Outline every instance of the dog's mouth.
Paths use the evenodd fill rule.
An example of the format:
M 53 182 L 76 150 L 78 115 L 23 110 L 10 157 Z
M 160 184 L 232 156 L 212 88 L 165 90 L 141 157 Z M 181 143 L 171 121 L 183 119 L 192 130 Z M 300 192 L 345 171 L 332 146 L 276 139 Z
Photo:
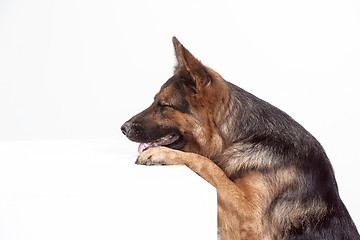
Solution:
M 173 148 L 176 144 L 180 138 L 180 135 L 178 134 L 173 133 L 160 138 L 148 143 L 140 143 L 140 144 L 138 148 L 138 152 L 139 154 L 148 149 L 154 147 L 165 146 L 171 148 Z

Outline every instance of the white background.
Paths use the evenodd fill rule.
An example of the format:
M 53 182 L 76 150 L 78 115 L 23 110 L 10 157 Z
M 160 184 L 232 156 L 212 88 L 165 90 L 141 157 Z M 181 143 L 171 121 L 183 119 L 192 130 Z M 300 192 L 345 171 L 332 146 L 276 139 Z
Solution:
M 162 83 L 170 77 L 175 63 L 171 39 L 174 35 L 200 60 L 217 71 L 227 80 L 234 83 L 287 112 L 318 138 L 327 152 L 333 164 L 342 198 L 357 225 L 360 226 L 359 161 L 358 148 L 360 131 L 359 89 L 360 69 L 360 2 L 343 0 L 333 1 L 203 1 L 185 0 L 181 1 L 39 0 L 30 1 L 12 0 L 0 0 L 0 139 L 3 145 L 16 141 L 35 142 L 35 149 L 41 149 L 39 144 L 64 139 L 111 139 L 118 143 L 115 153 L 134 154 L 137 146 L 127 141 L 119 131 L 121 124 L 133 115 L 149 105 Z M 0 154 L 5 153 L 0 161 L 10 161 L 10 148 L 0 150 Z M 119 160 L 134 162 L 133 157 Z M 134 177 L 130 181 L 137 183 Z

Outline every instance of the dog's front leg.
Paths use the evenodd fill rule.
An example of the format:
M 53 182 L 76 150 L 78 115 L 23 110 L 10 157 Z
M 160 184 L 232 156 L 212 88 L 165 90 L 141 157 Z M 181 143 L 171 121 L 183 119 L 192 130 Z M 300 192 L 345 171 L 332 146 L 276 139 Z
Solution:
M 185 165 L 203 178 L 216 188 L 217 190 L 221 192 L 226 189 L 226 191 L 222 194 L 225 196 L 230 195 L 229 197 L 241 196 L 239 190 L 235 184 L 230 180 L 220 168 L 209 159 L 203 156 L 194 153 L 190 153 L 172 149 L 165 147 L 155 147 L 147 150 L 140 154 L 136 160 L 136 164 L 143 165 Z M 239 200 L 240 199 L 234 198 L 235 199 Z
M 226 175 L 214 162 L 207 158 L 198 154 L 185 152 L 163 147 L 155 147 L 147 150 L 140 154 L 136 162 L 137 164 L 146 165 L 185 165 L 203 178 L 216 188 L 218 196 L 218 223 L 222 240 L 234 240 L 245 239 L 249 240 L 254 239 L 263 239 L 261 231 L 261 224 L 256 216 L 255 209 L 256 209 L 251 202 L 251 196 L 243 189 L 230 180 Z

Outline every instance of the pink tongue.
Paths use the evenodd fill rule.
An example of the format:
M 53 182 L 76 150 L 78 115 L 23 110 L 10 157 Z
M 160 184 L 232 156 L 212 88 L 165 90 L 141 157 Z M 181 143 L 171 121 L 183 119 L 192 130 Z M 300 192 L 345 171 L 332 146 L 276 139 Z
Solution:
M 141 154 L 145 148 L 145 144 L 144 143 L 140 143 L 138 147 L 138 153 Z

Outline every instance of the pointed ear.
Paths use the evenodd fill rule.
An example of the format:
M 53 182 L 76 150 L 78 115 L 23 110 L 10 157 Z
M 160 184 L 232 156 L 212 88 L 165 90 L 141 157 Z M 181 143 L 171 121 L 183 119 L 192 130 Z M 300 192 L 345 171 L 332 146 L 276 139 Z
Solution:
M 172 39 L 173 43 L 175 52 L 176 59 L 177 57 L 178 65 L 177 64 L 176 68 L 180 66 L 183 66 L 184 65 L 183 60 L 181 56 L 180 50 L 180 46 L 184 47 L 182 45 L 174 35 Z
M 180 43 L 176 37 L 173 37 L 173 41 L 175 52 L 175 53 L 178 63 L 177 67 L 176 65 L 176 70 L 180 68 L 185 68 L 195 82 L 196 84 L 196 88 L 200 88 L 201 86 L 205 86 L 211 83 L 211 77 L 209 73 L 207 71 L 205 66 L 197 59 Z

